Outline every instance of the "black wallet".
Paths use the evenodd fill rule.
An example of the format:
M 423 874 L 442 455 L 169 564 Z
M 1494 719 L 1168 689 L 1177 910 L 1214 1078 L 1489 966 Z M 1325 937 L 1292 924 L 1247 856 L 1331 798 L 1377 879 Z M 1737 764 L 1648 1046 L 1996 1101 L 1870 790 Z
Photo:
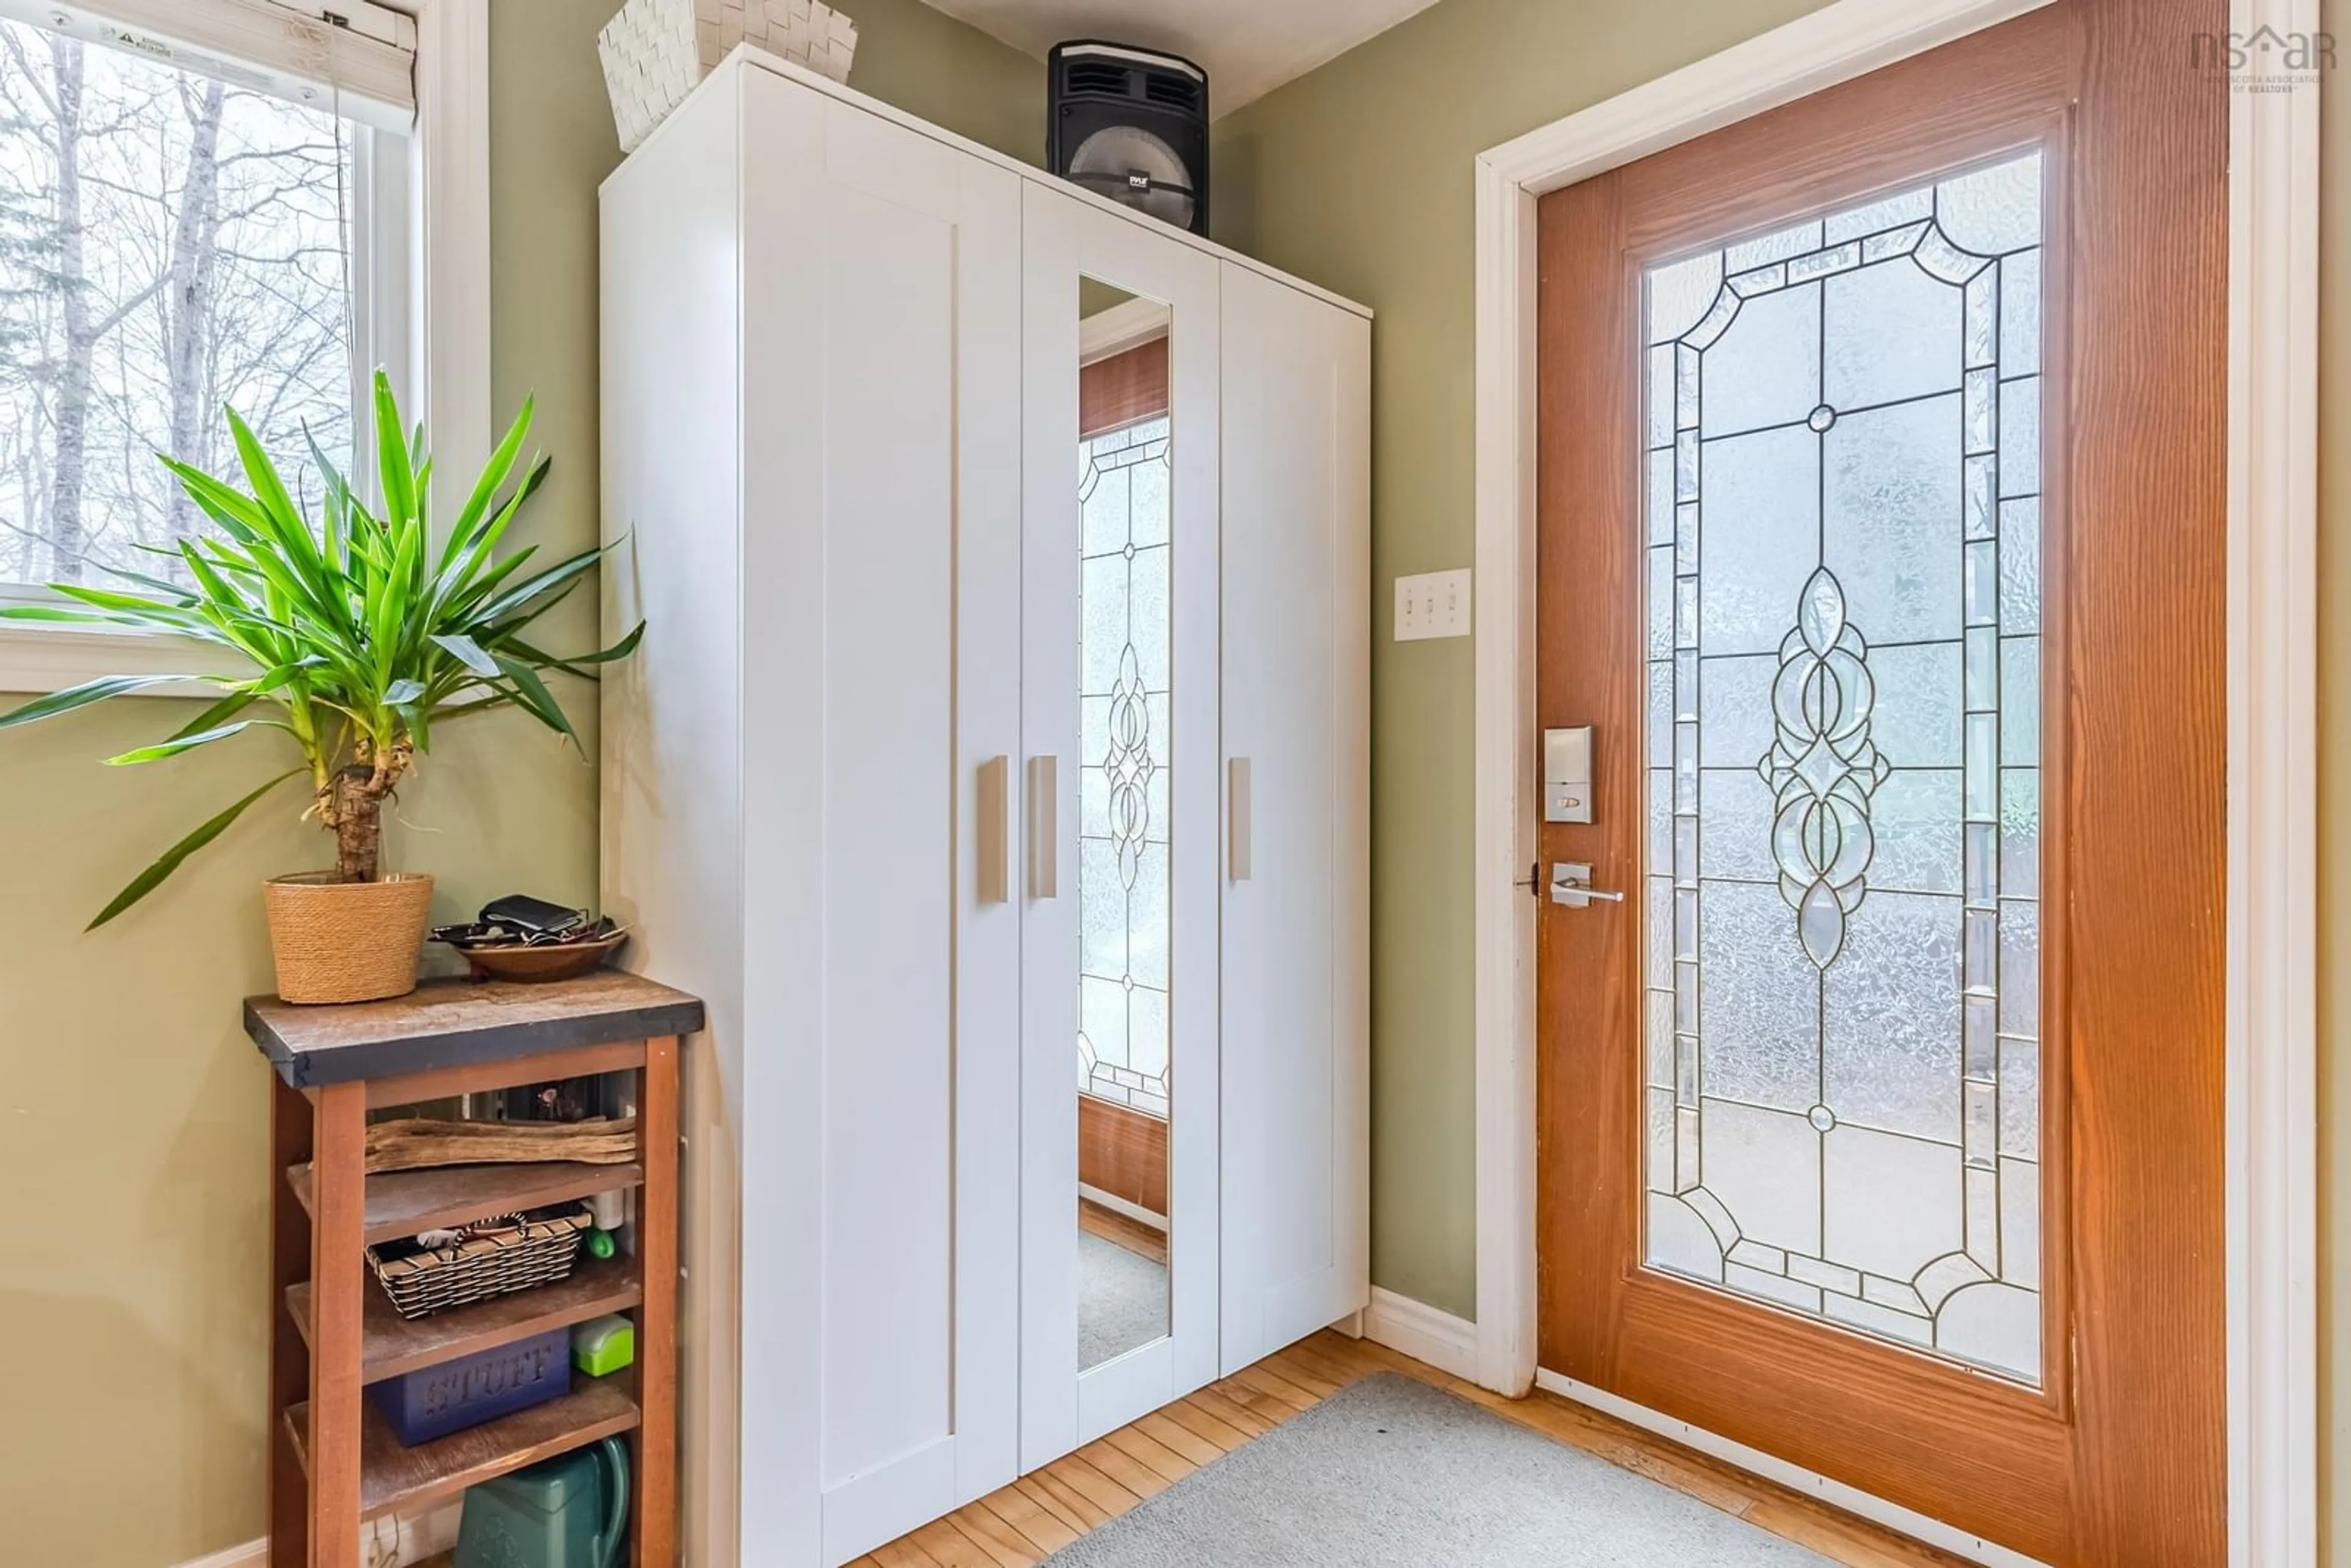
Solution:
M 559 935 L 580 925 L 586 919 L 585 912 L 520 894 L 503 896 L 484 906 L 478 916 L 481 925 L 495 925 L 530 936 Z

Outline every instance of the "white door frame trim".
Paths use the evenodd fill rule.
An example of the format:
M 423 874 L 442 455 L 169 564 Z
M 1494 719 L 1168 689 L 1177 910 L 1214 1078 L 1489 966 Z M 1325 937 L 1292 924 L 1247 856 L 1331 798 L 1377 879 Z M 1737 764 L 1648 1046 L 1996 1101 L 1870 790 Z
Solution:
M 2316 1138 L 2314 962 L 2315 689 L 2317 92 L 2310 86 L 2233 94 L 2231 110 L 2229 465 L 2229 901 L 2226 1106 L 2230 1560 L 2240 1568 L 2308 1568 L 2316 1562 Z M 1484 152 L 1476 160 L 1476 799 L 1477 1381 L 1505 1394 L 1523 1394 L 1536 1375 L 1533 966 L 1535 904 L 1517 882 L 1533 862 L 1535 206 L 1540 195 L 2036 8 L 2047 0 L 1838 0 L 1797 20 Z M 2319 0 L 2231 0 L 2232 30 L 2316 31 Z

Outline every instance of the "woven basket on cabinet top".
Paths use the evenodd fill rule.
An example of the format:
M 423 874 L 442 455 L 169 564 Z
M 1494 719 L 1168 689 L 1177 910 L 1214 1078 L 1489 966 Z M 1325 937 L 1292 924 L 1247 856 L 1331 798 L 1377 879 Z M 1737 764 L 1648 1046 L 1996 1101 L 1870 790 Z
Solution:
M 747 43 L 841 82 L 847 79 L 856 43 L 856 28 L 851 18 L 817 0 L 630 0 L 599 35 L 599 49 L 623 152 L 632 152 L 737 44 Z

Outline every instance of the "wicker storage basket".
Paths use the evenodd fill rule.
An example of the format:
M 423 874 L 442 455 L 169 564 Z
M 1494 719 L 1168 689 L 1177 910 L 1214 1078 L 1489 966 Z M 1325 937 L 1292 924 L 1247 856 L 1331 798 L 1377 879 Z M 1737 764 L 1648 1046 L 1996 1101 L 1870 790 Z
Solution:
M 265 904 L 280 998 L 297 1004 L 340 1004 L 403 996 L 416 988 L 419 959 L 429 920 L 434 879 L 420 873 L 389 873 L 375 883 L 340 883 L 330 872 L 281 876 L 264 884 Z
M 632 152 L 737 44 L 747 43 L 841 82 L 847 80 L 856 43 L 856 29 L 851 18 L 817 0 L 630 0 L 599 35 L 599 50 L 623 152 Z
M 562 1280 L 572 1270 L 583 1234 L 593 1226 L 590 1213 L 585 1207 L 555 1217 L 529 1219 L 516 1215 L 502 1222 L 483 1222 L 453 1246 L 391 1257 L 382 1246 L 367 1249 L 369 1265 L 398 1312 L 406 1320 Z

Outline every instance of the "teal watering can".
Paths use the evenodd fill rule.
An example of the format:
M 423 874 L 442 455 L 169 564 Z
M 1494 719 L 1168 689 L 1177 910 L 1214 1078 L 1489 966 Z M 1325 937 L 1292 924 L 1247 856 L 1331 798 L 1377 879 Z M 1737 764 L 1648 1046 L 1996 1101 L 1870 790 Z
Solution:
M 600 1442 L 472 1488 L 466 1492 L 454 1568 L 619 1568 L 625 1559 L 631 1476 L 627 1448 L 620 1438 L 607 1437 Z

